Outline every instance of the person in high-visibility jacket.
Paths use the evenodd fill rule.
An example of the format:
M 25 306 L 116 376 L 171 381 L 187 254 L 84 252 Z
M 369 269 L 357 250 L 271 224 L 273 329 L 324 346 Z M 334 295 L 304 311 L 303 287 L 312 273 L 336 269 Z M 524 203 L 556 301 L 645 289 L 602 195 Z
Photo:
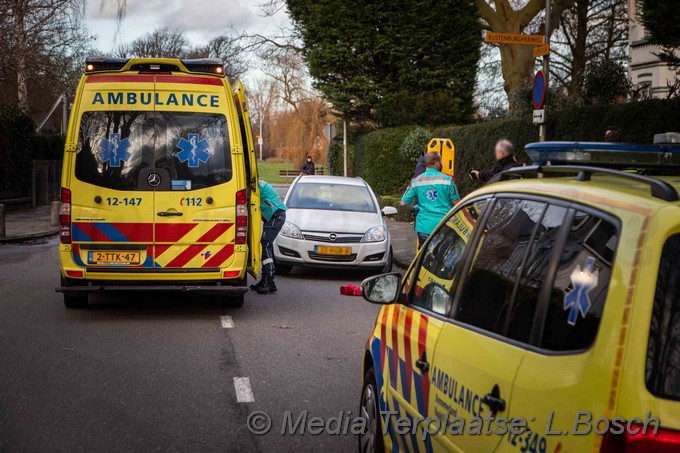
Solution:
M 263 222 L 263 232 L 261 240 L 262 248 L 262 276 L 260 281 L 256 284 L 251 285 L 251 289 L 256 291 L 261 294 L 272 293 L 276 292 L 277 288 L 274 281 L 275 269 L 273 250 L 273 244 L 285 222 L 287 208 L 280 198 L 276 190 L 268 183 L 261 179 L 259 180 L 260 196 L 260 205 Z
M 401 201 L 401 205 L 410 208 L 412 212 L 417 211 L 415 226 L 418 240 L 418 249 L 422 246 L 434 229 L 447 214 L 460 197 L 457 187 L 452 177 L 441 172 L 442 164 L 441 154 L 434 152 L 429 152 L 425 156 L 426 171 L 411 181 Z

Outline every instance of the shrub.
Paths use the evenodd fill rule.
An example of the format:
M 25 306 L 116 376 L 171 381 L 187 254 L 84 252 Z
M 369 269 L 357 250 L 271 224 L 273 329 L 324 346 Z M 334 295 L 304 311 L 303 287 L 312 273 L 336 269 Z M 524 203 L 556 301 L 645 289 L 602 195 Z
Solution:
M 402 193 L 416 165 L 418 146 L 433 137 L 451 138 L 455 146 L 455 176 L 462 194 L 467 194 L 481 184 L 471 181 L 468 175 L 470 169 L 484 169 L 493 165 L 493 146 L 498 139 L 506 138 L 513 142 L 521 160 L 530 163 L 523 149 L 526 144 L 538 141 L 538 127 L 532 124 L 531 115 L 515 117 L 462 126 L 441 126 L 434 129 L 429 137 L 426 130 L 415 127 L 404 127 L 389 129 L 380 129 L 360 136 L 356 141 L 355 174 L 360 175 L 381 195 L 397 195 Z M 632 143 L 652 143 L 654 134 L 680 130 L 680 99 L 666 100 L 653 100 L 609 106 L 577 106 L 559 111 L 549 111 L 547 118 L 548 140 L 583 141 L 602 141 L 607 126 L 614 125 L 622 129 L 624 141 Z

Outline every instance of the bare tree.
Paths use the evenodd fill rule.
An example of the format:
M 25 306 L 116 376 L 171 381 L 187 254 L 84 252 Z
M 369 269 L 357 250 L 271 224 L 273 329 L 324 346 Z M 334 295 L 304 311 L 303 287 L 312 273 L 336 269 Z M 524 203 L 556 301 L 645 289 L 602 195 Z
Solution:
M 29 78 L 32 71 L 44 71 L 51 61 L 42 61 L 35 57 L 49 54 L 62 57 L 80 37 L 81 26 L 80 21 L 84 7 L 80 0 L 0 0 L 3 35 L 5 39 L 2 45 L 6 58 L 7 65 L 5 69 L 11 69 L 16 75 L 16 96 L 19 108 L 25 112 L 29 112 Z
M 539 20 L 544 14 L 545 0 L 475 0 L 477 8 L 487 30 L 505 33 L 525 33 L 529 32 L 544 33 L 545 27 Z M 501 44 L 500 49 L 504 87 L 508 95 L 525 85 L 532 78 L 535 61 L 532 46 Z M 573 6 L 575 0 L 552 0 L 550 34 L 559 24 L 559 19 L 564 10 Z
M 579 97 L 583 94 L 584 71 L 590 62 L 601 60 L 607 61 L 614 60 L 622 62 L 626 60 L 628 33 L 627 0 L 576 0 L 575 6 L 565 11 L 560 20 L 560 28 L 556 32 L 552 41 L 551 68 L 551 76 L 566 88 L 568 96 Z
M 263 140 L 263 155 L 271 155 L 271 119 L 275 111 L 278 97 L 278 89 L 276 84 L 270 77 L 256 82 L 248 89 L 250 110 L 254 129 Z
M 206 45 L 196 47 L 188 52 L 187 57 L 192 58 L 220 58 L 225 64 L 225 75 L 231 79 L 239 79 L 248 70 L 248 65 L 245 56 L 245 51 L 238 43 L 240 39 L 225 35 L 220 35 L 210 40 Z
M 121 57 L 149 57 L 172 58 L 183 57 L 187 52 L 189 48 L 189 43 L 183 31 L 165 27 L 157 29 L 138 38 L 128 44 L 124 44 L 119 47 L 116 53 Z

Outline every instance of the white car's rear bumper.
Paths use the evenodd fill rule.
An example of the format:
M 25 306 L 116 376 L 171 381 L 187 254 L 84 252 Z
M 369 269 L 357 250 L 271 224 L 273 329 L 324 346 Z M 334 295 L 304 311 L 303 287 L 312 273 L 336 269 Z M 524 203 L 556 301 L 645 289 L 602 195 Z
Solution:
M 338 243 L 320 242 L 303 239 L 293 239 L 278 235 L 274 245 L 274 254 L 276 261 L 284 264 L 314 267 L 341 267 L 381 269 L 387 264 L 389 252 L 389 240 L 372 243 Z M 351 255 L 321 255 L 315 252 L 317 246 L 351 247 L 352 251 Z

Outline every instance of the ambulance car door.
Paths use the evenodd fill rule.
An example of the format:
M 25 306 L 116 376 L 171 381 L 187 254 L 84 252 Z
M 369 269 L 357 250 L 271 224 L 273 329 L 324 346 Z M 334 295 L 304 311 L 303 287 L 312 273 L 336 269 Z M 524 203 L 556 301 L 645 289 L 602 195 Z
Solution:
M 559 236 L 550 233 L 545 239 L 535 240 L 537 246 L 524 267 L 522 287 L 533 281 L 543 282 L 541 295 L 531 298 L 532 307 L 538 305 L 531 339 L 527 338 L 536 349 L 527 352 L 514 384 L 510 416 L 530 420 L 529 431 L 520 436 L 507 437 L 499 451 L 555 452 L 591 451 L 602 438 L 592 430 L 588 432 L 583 423 L 579 428 L 583 435 L 554 435 L 573 431 L 578 412 L 583 410 L 582 421 L 592 417 L 591 422 L 607 413 L 610 407 L 612 386 L 611 373 L 619 359 L 611 347 L 620 340 L 618 329 L 607 329 L 598 336 L 599 325 L 603 318 L 615 254 L 619 240 L 618 220 L 596 212 L 579 208 L 572 209 L 566 220 L 562 216 L 552 220 L 553 225 L 560 221 L 563 226 Z M 610 303 L 614 299 L 625 300 L 625 293 L 611 294 Z
M 260 240 L 262 228 L 260 206 L 260 196 L 258 178 L 257 160 L 253 140 L 248 105 L 246 100 L 244 87 L 239 80 L 232 87 L 234 95 L 234 99 L 238 115 L 242 142 L 244 149 L 244 161 L 245 165 L 249 207 L 249 229 L 248 236 L 249 258 L 249 264 L 248 271 L 254 278 L 258 278 L 261 261 L 261 244 Z
M 395 341 L 395 333 L 392 331 L 392 344 L 388 344 L 388 354 L 390 379 L 388 388 L 391 397 L 387 404 L 401 416 L 416 417 L 440 417 L 433 395 L 432 383 L 437 369 L 436 346 L 453 301 L 452 293 L 457 279 L 457 274 L 477 219 L 486 202 L 482 200 L 461 206 L 433 233 L 419 256 L 417 265 L 406 280 L 404 292 L 408 294 L 406 305 L 393 305 L 392 310 L 392 327 L 397 326 L 397 337 L 404 341 Z M 391 440 L 406 451 L 430 451 L 437 441 L 436 437 L 423 436 L 424 423 L 420 423 L 415 434 L 402 435 L 395 429 L 390 432 Z
M 83 94 L 77 111 L 81 112 L 77 146 L 72 179 L 70 185 L 72 209 L 72 256 L 77 265 L 88 268 L 94 279 L 97 272 L 120 272 L 126 269 L 136 272 L 141 268 L 153 268 L 153 192 L 147 183 L 145 175 L 153 165 L 153 113 L 149 107 L 140 102 L 140 95 L 150 101 L 154 90 L 153 76 L 147 75 L 91 75 L 85 80 Z
M 238 188 L 237 157 L 232 155 L 232 144 L 239 134 L 231 126 L 228 100 L 223 80 L 211 77 L 183 75 L 156 75 L 156 127 L 155 168 L 162 181 L 155 188 L 155 250 L 157 267 L 166 269 L 192 273 L 194 279 L 200 279 L 199 275 L 204 274 L 207 279 L 214 279 L 216 274 L 233 262 L 235 254 L 236 195 Z
M 513 400 L 513 384 L 526 353 L 526 347 L 535 311 L 529 300 L 539 292 L 541 282 L 534 280 L 525 285 L 520 284 L 521 270 L 537 246 L 543 252 L 546 239 L 553 236 L 563 221 L 566 213 L 565 208 L 553 207 L 542 201 L 497 197 L 483 229 L 479 230 L 474 250 L 468 257 L 449 322 L 442 330 L 435 355 L 438 368 L 432 382 L 439 401 L 444 401 L 450 410 L 450 416 L 458 420 L 445 430 L 444 443 L 464 451 L 493 451 L 512 435 L 507 433 L 508 422 L 502 420 L 511 414 Z

